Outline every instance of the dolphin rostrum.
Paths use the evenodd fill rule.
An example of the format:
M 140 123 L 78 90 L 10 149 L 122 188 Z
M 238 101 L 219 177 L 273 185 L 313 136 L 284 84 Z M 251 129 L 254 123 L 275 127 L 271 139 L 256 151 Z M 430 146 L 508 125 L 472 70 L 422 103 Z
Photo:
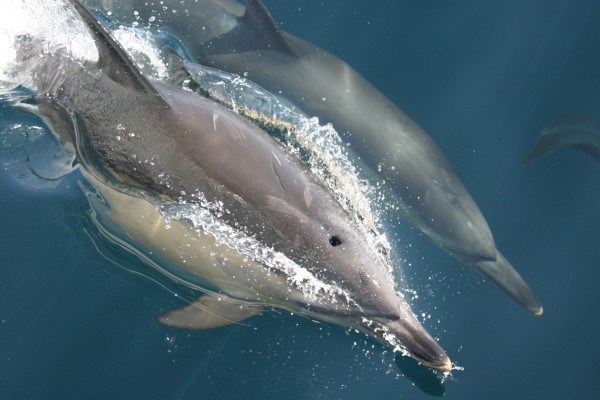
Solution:
M 570 146 L 586 152 L 600 162 L 600 134 L 594 130 L 594 121 L 590 116 L 580 111 L 572 110 L 565 110 L 555 117 L 549 125 L 543 129 L 541 133 L 527 157 L 523 161 L 523 163 L 528 163 L 536 161 L 552 154 L 562 148 Z
M 294 36 L 281 31 L 260 0 L 244 0 L 245 8 L 234 0 L 206 0 L 161 2 L 156 4 L 142 0 L 124 0 L 117 2 L 103 0 L 101 6 L 113 12 L 111 18 L 126 23 L 133 8 L 138 22 L 153 21 L 151 27 L 164 27 L 181 41 L 191 57 L 201 64 L 244 76 L 311 116 L 317 116 L 321 123 L 331 123 L 349 144 L 366 168 L 383 180 L 393 193 L 405 219 L 448 253 L 483 273 L 518 303 L 532 313 L 540 315 L 543 311 L 540 301 L 512 266 L 497 249 L 487 222 L 446 157 L 429 136 L 411 119 L 346 63 L 323 49 Z
M 391 270 L 384 256 L 368 240 L 366 235 L 301 161 L 265 132 L 242 117 L 210 100 L 168 84 L 144 77 L 119 45 L 89 11 L 76 0 L 69 0 L 63 11 L 79 15 L 71 23 L 81 23 L 91 35 L 98 53 L 97 60 L 73 58 L 66 48 L 50 47 L 24 35 L 18 53 L 22 64 L 31 70 L 31 79 L 36 92 L 35 105 L 23 102 L 16 107 L 39 115 L 63 144 L 74 151 L 83 168 L 83 174 L 104 196 L 113 218 L 131 238 L 219 288 L 221 292 L 204 295 L 191 304 L 159 316 L 161 322 L 180 328 L 207 329 L 242 321 L 260 312 L 266 306 L 279 307 L 318 319 L 358 329 L 377 338 L 390 347 L 407 352 L 417 360 L 434 369 L 448 372 L 452 365 L 446 353 L 421 325 L 402 296 L 397 292 Z M 165 203 L 181 212 L 197 212 L 200 219 L 185 218 L 168 220 L 159 210 Z

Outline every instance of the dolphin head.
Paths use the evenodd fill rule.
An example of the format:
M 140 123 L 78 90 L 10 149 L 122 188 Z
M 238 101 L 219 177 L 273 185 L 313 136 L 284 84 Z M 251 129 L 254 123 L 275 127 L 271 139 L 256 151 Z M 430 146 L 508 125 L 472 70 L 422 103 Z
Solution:
M 480 210 L 461 181 L 453 167 L 443 153 L 415 122 L 402 113 L 403 118 L 397 117 L 386 129 L 392 130 L 398 134 L 385 136 L 376 146 L 387 149 L 379 174 L 390 187 L 395 198 L 399 200 L 409 219 L 419 230 L 435 243 L 450 252 L 475 261 L 492 260 L 496 258 L 496 247 L 489 227 Z
M 409 355 L 426 366 L 439 371 L 450 371 L 453 365 L 446 353 L 436 340 L 432 337 L 416 318 L 409 305 L 403 297 L 396 289 L 389 273 L 383 272 L 381 264 L 377 265 L 377 257 L 373 258 L 370 266 L 366 267 L 357 260 L 348 257 L 343 264 L 347 273 L 342 283 L 338 280 L 339 287 L 345 289 L 345 293 L 349 293 L 349 298 L 338 298 L 333 301 L 329 298 L 309 304 L 296 302 L 304 309 L 304 313 L 316 318 L 344 326 L 352 327 L 377 339 L 386 346 L 405 355 Z M 357 279 L 352 276 L 358 270 Z M 355 252 L 342 250 L 346 254 Z M 373 275 L 367 275 L 366 270 Z
M 459 255 L 474 262 L 485 260 L 494 260 L 497 252 L 494 240 L 488 225 L 480 210 L 454 171 L 440 168 L 436 174 L 428 177 L 428 185 L 423 190 L 423 198 L 422 208 L 417 207 L 418 219 L 418 225 L 423 233 L 435 243 L 446 249 L 449 253 Z
M 304 298 L 295 302 L 306 313 L 315 318 L 355 328 L 378 339 L 386 346 L 409 355 L 428 367 L 442 371 L 449 371 L 452 366 L 450 359 L 438 343 L 417 320 L 408 303 L 397 289 L 389 262 L 350 225 L 335 215 L 329 213 L 321 227 L 304 225 L 301 230 L 315 239 L 312 252 L 303 253 L 316 255 L 317 263 L 323 263 L 327 267 L 312 269 L 317 277 L 341 290 L 342 295 L 320 296 L 316 299 L 308 300 Z M 293 225 L 291 219 L 285 223 Z

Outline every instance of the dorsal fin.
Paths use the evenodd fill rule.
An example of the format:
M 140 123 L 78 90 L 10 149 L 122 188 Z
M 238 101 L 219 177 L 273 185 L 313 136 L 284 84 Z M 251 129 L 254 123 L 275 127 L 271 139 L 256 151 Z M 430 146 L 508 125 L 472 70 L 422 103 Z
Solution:
M 594 121 L 591 116 L 583 112 L 576 110 L 564 110 L 559 113 L 544 130 L 547 132 L 558 129 L 578 129 L 591 132 L 594 132 Z
M 185 64 L 185 60 L 179 56 L 176 52 L 171 46 L 167 45 L 162 48 L 162 52 L 168 69 L 169 83 L 181 88 L 182 83 L 187 79 L 191 79 L 192 77 Z
M 98 51 L 98 58 L 97 67 L 101 69 L 111 79 L 131 89 L 160 97 L 158 92 L 142 74 L 119 44 L 114 40 L 106 29 L 97 20 L 90 11 L 77 0 L 69 0 L 70 3 L 81 17 L 91 32 Z
M 295 54 L 283 36 L 281 31 L 269 12 L 261 0 L 245 0 L 246 11 L 240 19 L 250 32 L 253 33 L 255 39 L 261 39 L 268 49 Z
M 549 125 L 543 129 L 529 154 L 521 163 L 529 163 L 543 158 L 555 152 L 564 147 L 574 147 L 589 154 L 600 161 L 600 134 L 594 131 L 594 122 L 591 116 L 580 111 L 574 110 L 565 110 L 555 117 Z
M 246 8 L 245 12 L 242 16 L 238 18 L 238 24 L 236 28 L 226 34 L 214 39 L 213 42 L 219 42 L 216 48 L 225 49 L 229 52 L 234 52 L 238 53 L 247 51 L 270 50 L 281 52 L 296 57 L 295 53 L 283 35 L 283 34 L 267 9 L 260 0 L 244 0 Z

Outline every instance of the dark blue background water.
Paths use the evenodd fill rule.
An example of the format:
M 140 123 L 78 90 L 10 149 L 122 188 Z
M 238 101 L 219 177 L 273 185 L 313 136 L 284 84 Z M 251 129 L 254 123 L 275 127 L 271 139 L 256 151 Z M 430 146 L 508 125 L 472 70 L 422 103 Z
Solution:
M 519 165 L 542 128 L 563 108 L 578 108 L 600 119 L 600 3 L 551 1 L 459 2 L 274 1 L 264 1 L 282 28 L 321 46 L 342 57 L 422 125 L 448 156 L 488 220 L 499 248 L 528 281 L 544 303 L 544 316 L 535 318 L 519 308 L 500 291 L 408 229 L 412 246 L 403 256 L 413 263 L 406 274 L 418 288 L 433 275 L 431 291 L 421 290 L 415 310 L 433 315 L 428 324 L 455 363 L 465 368 L 445 384 L 448 399 L 597 398 L 597 373 L 600 290 L 600 164 L 587 155 L 570 148 L 532 165 Z M 114 265 L 95 248 L 86 199 L 78 186 L 79 173 L 70 174 L 54 188 L 30 190 L 17 183 L 10 163 L 16 156 L 4 148 L 0 182 L 0 398 L 152 398 L 169 399 L 224 398 L 296 399 L 313 398 L 428 398 L 398 373 L 388 350 L 358 334 L 273 310 L 251 320 L 247 324 L 196 333 L 172 330 L 157 323 L 154 316 L 179 304 L 171 293 Z M 35 121 L 32 117 L 1 107 L 0 122 L 2 130 L 14 122 Z M 136 261 L 100 242 L 102 252 L 127 264 Z

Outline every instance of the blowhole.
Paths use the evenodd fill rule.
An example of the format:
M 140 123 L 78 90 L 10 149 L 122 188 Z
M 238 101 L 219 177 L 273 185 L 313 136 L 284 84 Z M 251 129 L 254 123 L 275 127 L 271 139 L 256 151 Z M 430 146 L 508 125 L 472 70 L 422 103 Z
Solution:
M 332 235 L 329 240 L 329 243 L 334 247 L 338 246 L 342 244 L 342 240 L 340 236 L 336 235 Z

